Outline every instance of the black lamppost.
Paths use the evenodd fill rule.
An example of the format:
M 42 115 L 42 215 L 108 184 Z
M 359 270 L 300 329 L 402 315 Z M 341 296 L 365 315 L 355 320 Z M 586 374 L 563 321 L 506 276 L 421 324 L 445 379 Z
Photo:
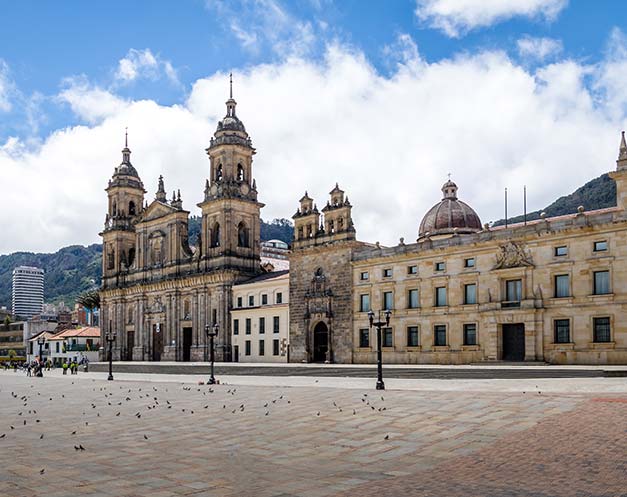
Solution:
M 39 346 L 39 366 L 37 372 L 37 376 L 39 377 L 43 377 L 43 355 L 42 348 L 46 341 L 45 337 L 43 335 L 39 337 L 38 336 L 37 342 Z
M 109 374 L 107 380 L 111 381 L 115 378 L 113 378 L 112 369 L 112 345 L 116 338 L 115 335 L 110 332 L 105 333 L 105 339 L 108 344 L 109 352 L 108 356 L 109 364 Z
M 216 383 L 214 375 L 214 338 L 218 335 L 219 327 L 217 323 L 215 323 L 211 327 L 208 323 L 205 327 L 205 331 L 207 336 L 210 340 L 210 351 L 211 371 L 210 378 L 207 383 L 212 385 Z
M 370 329 L 371 330 L 374 325 L 377 330 L 377 377 L 376 390 L 384 390 L 385 386 L 383 381 L 382 374 L 382 327 L 389 325 L 391 314 L 391 310 L 384 310 L 385 321 L 381 321 L 381 311 L 378 311 L 378 321 L 374 321 L 375 312 L 369 310 L 368 314 Z

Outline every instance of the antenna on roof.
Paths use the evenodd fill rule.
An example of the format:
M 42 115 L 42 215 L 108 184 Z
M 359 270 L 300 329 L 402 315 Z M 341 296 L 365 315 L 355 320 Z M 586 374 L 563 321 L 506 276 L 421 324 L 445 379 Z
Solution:
M 526 227 L 527 221 L 527 196 L 526 185 L 524 185 L 524 207 L 524 224 Z
M 507 193 L 507 189 L 506 187 L 504 191 L 505 197 L 505 228 L 509 227 L 508 226 L 508 208 Z

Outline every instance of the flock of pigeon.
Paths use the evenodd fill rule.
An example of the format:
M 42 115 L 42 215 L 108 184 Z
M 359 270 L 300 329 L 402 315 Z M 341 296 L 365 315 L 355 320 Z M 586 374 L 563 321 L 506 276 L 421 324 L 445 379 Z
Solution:
M 96 418 L 109 414 L 118 417 L 125 415 L 132 415 L 138 420 L 149 411 L 160 409 L 175 409 L 176 401 L 168 399 L 169 388 L 161 384 L 161 390 L 153 385 L 131 388 L 126 385 L 114 386 L 109 384 L 105 386 L 93 386 L 92 391 L 96 400 L 88 401 L 86 409 L 82 411 L 84 426 L 89 427 L 89 421 L 84 421 L 93 417 L 92 413 L 88 413 L 89 409 L 96 412 Z M 247 406 L 246 402 L 242 402 L 238 399 L 234 402 L 212 402 L 206 397 L 221 389 L 228 398 L 235 400 L 238 389 L 224 384 L 212 387 L 203 386 L 202 382 L 197 386 L 181 386 L 183 391 L 195 391 L 202 393 L 201 401 L 195 409 L 199 411 L 208 409 L 213 404 L 216 409 L 233 414 L 244 413 L 247 407 L 261 409 L 258 405 Z M 33 429 L 27 425 L 42 423 L 36 410 L 28 407 L 34 403 L 33 398 L 42 398 L 42 392 L 34 391 L 35 385 L 31 384 L 32 393 L 28 395 L 20 395 L 12 391 L 10 396 L 18 405 L 17 416 L 23 418 L 21 425 L 8 425 L 9 431 L 2 432 L 0 427 L 0 442 L 19 428 Z M 380 402 L 364 393 L 361 397 L 361 406 L 347 410 L 356 416 L 359 407 L 371 412 L 382 412 L 387 410 L 384 397 L 380 396 Z M 273 408 L 281 404 L 291 405 L 292 401 L 283 394 L 263 403 L 263 416 L 269 416 Z M 124 407 L 136 399 L 144 404 L 133 414 Z M 81 443 L 73 443 L 74 451 L 81 452 L 89 450 Z M 192 415 L 196 412 L 186 403 L 186 407 L 180 407 L 180 412 Z M 344 408 L 333 400 L 332 407 L 334 412 L 343 413 Z M 70 432 L 71 437 L 80 437 L 78 428 Z M 65 394 L 61 394 L 57 401 L 65 401 Z M 147 441 L 151 438 L 144 432 L 143 439 Z M 313 413 L 316 418 L 321 416 L 321 411 Z M 43 440 L 45 434 L 41 433 L 38 439 Z M 45 475 L 45 468 L 41 468 L 40 474 Z M 385 434 L 384 440 L 389 440 L 389 434 Z M 54 401 L 53 397 L 49 397 L 48 402 Z

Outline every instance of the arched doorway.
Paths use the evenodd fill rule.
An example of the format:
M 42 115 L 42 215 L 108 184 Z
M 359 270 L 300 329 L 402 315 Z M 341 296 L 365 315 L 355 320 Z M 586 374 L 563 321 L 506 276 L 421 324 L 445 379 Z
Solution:
M 324 322 L 320 322 L 314 327 L 313 338 L 313 362 L 323 362 L 327 360 L 328 344 L 328 330 L 327 326 Z

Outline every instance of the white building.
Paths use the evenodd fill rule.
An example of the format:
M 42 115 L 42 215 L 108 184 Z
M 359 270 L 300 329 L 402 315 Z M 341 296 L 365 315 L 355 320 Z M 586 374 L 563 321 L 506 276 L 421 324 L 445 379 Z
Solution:
M 13 269 L 12 284 L 12 314 L 21 318 L 29 318 L 42 312 L 44 293 L 44 270 L 39 268 L 27 266 L 20 266 Z
M 233 299 L 231 315 L 231 339 L 233 360 L 237 362 L 288 362 L 289 346 L 288 340 L 289 336 L 289 271 L 277 271 L 265 274 L 241 284 L 233 285 Z
M 60 364 L 66 361 L 73 361 L 79 362 L 84 358 L 91 362 L 98 360 L 98 356 L 100 345 L 100 328 L 96 327 L 84 327 L 80 328 L 74 328 L 65 330 L 56 334 L 45 332 L 30 339 L 27 360 L 34 360 L 39 354 L 39 345 L 37 340 L 42 335 L 45 339 L 42 349 L 42 355 L 44 360 L 50 359 L 53 362 Z

